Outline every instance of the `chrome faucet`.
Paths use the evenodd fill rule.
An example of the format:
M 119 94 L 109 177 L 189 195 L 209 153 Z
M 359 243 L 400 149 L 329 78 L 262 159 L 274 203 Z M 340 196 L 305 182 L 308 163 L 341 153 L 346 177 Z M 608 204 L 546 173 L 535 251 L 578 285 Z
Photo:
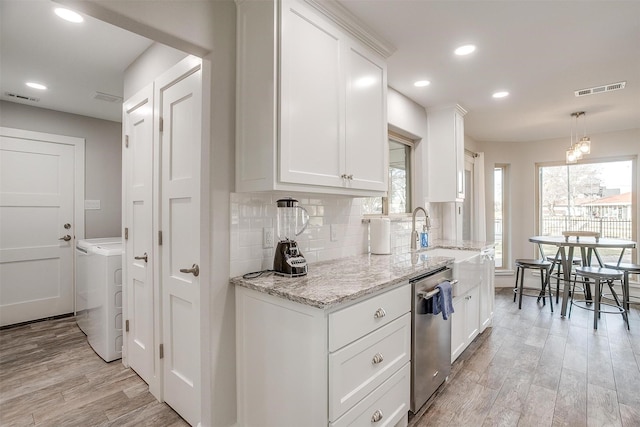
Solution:
M 416 207 L 413 212 L 412 217 L 412 221 L 411 244 L 411 250 L 413 251 L 417 250 L 418 233 L 416 229 L 416 215 L 419 210 L 423 211 L 426 219 L 426 226 L 428 230 L 431 226 L 430 219 L 429 215 L 425 209 L 421 207 Z

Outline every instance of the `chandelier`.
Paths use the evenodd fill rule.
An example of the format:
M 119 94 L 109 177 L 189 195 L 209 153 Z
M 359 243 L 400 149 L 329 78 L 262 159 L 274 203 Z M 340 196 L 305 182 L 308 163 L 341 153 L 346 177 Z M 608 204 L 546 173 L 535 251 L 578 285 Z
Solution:
M 583 110 L 579 112 L 575 112 L 571 114 L 571 123 L 570 144 L 569 148 L 566 152 L 566 163 L 568 164 L 575 163 L 585 155 L 590 153 L 590 149 L 591 143 L 590 139 L 586 134 L 586 114 Z M 578 119 L 582 116 L 583 126 L 583 137 L 579 140 L 578 131 Z M 575 141 L 574 138 L 574 117 L 575 119 Z

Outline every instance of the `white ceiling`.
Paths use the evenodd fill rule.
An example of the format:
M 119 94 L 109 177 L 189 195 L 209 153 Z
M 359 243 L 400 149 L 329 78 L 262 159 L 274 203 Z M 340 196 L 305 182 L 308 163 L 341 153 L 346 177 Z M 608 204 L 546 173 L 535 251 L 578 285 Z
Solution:
M 151 45 L 152 41 L 87 16 L 82 24 L 73 24 L 56 17 L 53 9 L 60 6 L 47 0 L 0 0 L 0 99 L 21 103 L 33 106 L 121 122 L 122 110 L 121 103 L 114 103 L 93 99 L 97 92 L 123 97 L 123 71 L 145 50 Z M 26 81 L 36 81 L 46 85 L 49 90 L 41 91 L 24 86 Z M 37 102 L 17 100 L 7 96 L 7 92 L 41 99 Z
M 469 111 L 465 119 L 465 133 L 479 141 L 503 141 L 516 142 L 568 137 L 572 111 L 586 111 L 587 132 L 592 134 L 640 127 L 640 1 L 579 1 L 389 0 L 340 0 L 344 6 L 397 49 L 388 61 L 388 84 L 426 108 L 458 103 Z M 60 20 L 53 13 L 54 4 L 46 0 L 0 0 L 1 30 L 0 54 L 1 98 L 11 100 L 3 94 L 7 91 L 40 98 L 36 106 L 120 121 L 120 106 L 92 99 L 96 91 L 122 96 L 122 77 L 124 69 L 151 44 L 148 40 L 87 17 L 84 24 L 75 26 Z M 625 90 L 575 98 L 575 90 L 612 83 L 627 81 Z M 454 57 L 452 50 L 463 43 L 475 43 L 479 50 L 467 57 Z M 23 86 L 26 78 L 41 80 L 51 88 L 45 94 Z M 508 90 L 512 95 L 500 100 L 490 98 L 495 90 Z M 427 78 L 432 84 L 425 88 L 414 88 L 412 82 Z

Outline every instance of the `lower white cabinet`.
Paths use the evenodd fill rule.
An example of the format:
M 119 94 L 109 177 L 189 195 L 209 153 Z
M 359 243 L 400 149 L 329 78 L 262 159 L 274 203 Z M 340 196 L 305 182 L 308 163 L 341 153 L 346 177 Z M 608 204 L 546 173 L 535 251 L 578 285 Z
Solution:
M 491 250 L 483 251 L 482 256 L 482 265 L 483 269 L 482 274 L 482 278 L 480 286 L 480 332 L 482 333 L 488 327 L 492 325 L 495 302 L 495 265 L 494 248 L 489 249 Z
M 480 333 L 480 300 L 479 296 L 480 286 L 475 286 L 463 294 L 454 298 L 453 301 L 454 312 L 451 316 L 452 321 L 451 326 L 452 331 L 451 342 L 451 362 L 453 363 L 459 356 L 475 338 Z
M 411 305 L 410 284 L 398 287 L 336 310 L 323 310 L 246 288 L 236 286 L 236 317 L 238 416 L 238 426 L 344 426 L 357 425 L 406 426 L 410 397 Z

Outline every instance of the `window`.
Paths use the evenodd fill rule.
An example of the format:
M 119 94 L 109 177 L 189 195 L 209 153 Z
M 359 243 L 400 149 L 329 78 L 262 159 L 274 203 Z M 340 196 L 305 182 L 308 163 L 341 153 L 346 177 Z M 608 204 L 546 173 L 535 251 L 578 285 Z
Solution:
M 539 187 L 538 210 L 538 227 L 540 235 L 561 235 L 562 231 L 597 231 L 603 237 L 634 240 L 633 231 L 635 229 L 632 200 L 634 159 L 630 159 L 616 160 L 564 165 L 538 165 Z M 621 249 L 598 249 L 599 254 L 605 262 L 617 261 Z M 623 262 L 632 262 L 632 252 L 627 249 Z M 545 248 L 545 254 L 554 255 L 553 248 Z
M 496 269 L 505 269 L 508 264 L 507 254 L 508 254 L 507 240 L 508 224 L 508 219 L 506 201 L 507 165 L 502 165 L 496 164 L 494 171 L 494 229 L 495 251 L 495 265 Z
M 411 212 L 411 163 L 413 146 L 413 142 L 406 138 L 390 132 L 389 137 L 389 184 L 388 197 L 377 197 L 365 198 L 363 204 L 363 214 L 398 214 Z

